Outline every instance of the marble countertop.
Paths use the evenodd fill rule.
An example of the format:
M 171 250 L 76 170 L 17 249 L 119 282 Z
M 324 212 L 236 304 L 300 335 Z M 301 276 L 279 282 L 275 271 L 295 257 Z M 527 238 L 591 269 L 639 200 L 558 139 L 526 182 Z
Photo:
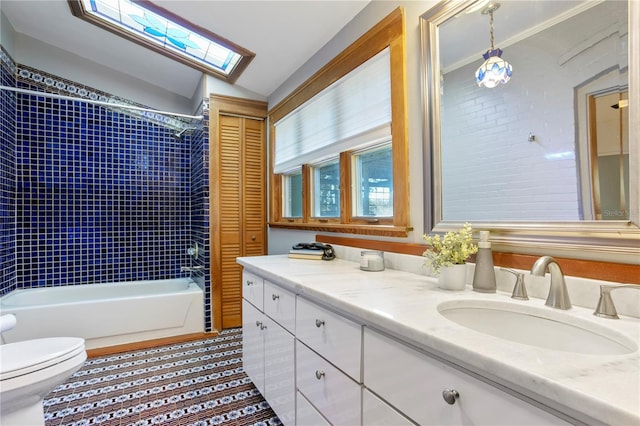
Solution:
M 619 426 L 640 426 L 640 355 L 638 351 L 623 355 L 591 355 L 546 349 L 513 342 L 471 330 L 448 320 L 439 313 L 437 307 L 442 302 L 469 299 L 506 302 L 552 310 L 544 305 L 544 300 L 533 298 L 527 301 L 513 300 L 505 293 L 485 294 L 472 291 L 469 285 L 466 290 L 457 292 L 438 289 L 436 279 L 422 275 L 390 269 L 380 272 L 361 272 L 358 263 L 337 259 L 329 262 L 312 260 L 290 259 L 285 255 L 237 258 L 247 271 L 256 273 L 268 280 L 311 300 L 332 308 L 338 312 L 349 316 L 363 324 L 386 332 L 402 340 L 496 382 L 588 424 L 609 424 Z M 639 345 L 640 341 L 640 319 L 622 316 L 620 320 L 606 320 L 592 315 L 592 310 L 574 306 L 570 311 L 553 312 L 592 323 L 595 328 L 609 327 Z

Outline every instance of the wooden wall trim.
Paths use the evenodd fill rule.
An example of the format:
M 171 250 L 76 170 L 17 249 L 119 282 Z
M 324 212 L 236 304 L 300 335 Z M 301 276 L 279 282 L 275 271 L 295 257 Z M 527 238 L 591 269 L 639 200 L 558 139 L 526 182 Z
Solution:
M 276 123 L 299 106 L 362 64 L 388 46 L 395 40 L 401 38 L 404 42 L 404 8 L 398 7 L 363 35 L 351 44 L 277 104 L 269 112 L 270 123 Z
M 574 259 L 555 257 L 561 267 L 564 274 L 570 276 L 630 284 L 640 284 L 640 265 L 609 262 Z M 392 242 L 317 234 L 316 241 L 325 243 L 405 254 L 420 255 L 429 247 L 421 244 Z M 493 258 L 495 266 L 528 270 L 539 256 L 523 254 L 500 252 L 493 251 Z
M 218 337 L 218 331 L 211 331 L 213 332 L 194 333 L 143 341 L 111 346 L 107 347 L 90 349 L 86 350 L 88 358 L 92 358 L 100 356 L 105 356 L 123 352 L 146 349 L 159 346 L 168 345 L 202 339 Z

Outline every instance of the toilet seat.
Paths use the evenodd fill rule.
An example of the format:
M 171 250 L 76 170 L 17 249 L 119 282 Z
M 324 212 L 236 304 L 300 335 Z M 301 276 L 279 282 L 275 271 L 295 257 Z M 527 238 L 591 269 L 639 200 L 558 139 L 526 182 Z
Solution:
M 59 337 L 55 338 L 43 338 L 23 341 L 0 345 L 0 382 L 41 370 L 69 359 L 85 351 L 84 339 L 72 337 Z

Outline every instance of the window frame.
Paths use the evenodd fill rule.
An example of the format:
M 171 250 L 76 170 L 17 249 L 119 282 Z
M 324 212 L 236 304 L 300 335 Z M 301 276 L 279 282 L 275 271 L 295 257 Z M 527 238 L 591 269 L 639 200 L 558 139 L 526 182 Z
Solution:
M 204 28 L 192 23 L 177 15 L 147 0 L 140 0 L 134 1 L 137 5 L 161 16 L 172 22 L 181 26 L 204 38 L 208 39 L 228 49 L 241 56 L 239 61 L 230 73 L 226 74 L 211 66 L 164 47 L 124 29 L 114 23 L 96 16 L 86 10 L 81 0 L 67 0 L 73 15 L 101 28 L 176 61 L 202 72 L 230 83 L 234 83 L 254 58 L 254 53 Z
M 408 156 L 406 100 L 405 12 L 403 8 L 398 7 L 370 30 L 348 47 L 269 111 L 270 169 L 270 227 L 397 237 L 406 237 L 411 229 L 409 225 Z M 340 152 L 340 218 L 316 218 L 311 215 L 311 166 L 306 164 L 302 165 L 303 211 L 302 218 L 288 218 L 282 216 L 282 175 L 274 174 L 275 142 L 275 128 L 274 124 L 301 105 L 378 53 L 386 48 L 390 49 L 392 155 L 393 159 L 393 218 L 364 218 L 352 216 L 352 151 Z
M 321 222 L 329 222 L 327 221 L 339 222 L 341 214 L 339 212 L 338 216 L 316 216 L 316 205 L 317 198 L 316 194 L 319 189 L 317 186 L 317 178 L 316 174 L 319 169 L 330 164 L 337 164 L 339 173 L 338 178 L 340 182 L 338 191 L 340 194 L 339 207 L 342 205 L 341 200 L 342 187 L 343 187 L 340 174 L 340 161 L 339 157 L 334 157 L 327 160 L 317 163 L 309 165 L 310 177 L 310 189 L 309 193 L 310 207 L 310 215 L 312 220 L 317 220 Z
M 365 223 L 372 223 L 370 222 L 392 224 L 392 217 L 386 216 L 370 217 L 372 216 L 360 216 L 356 214 L 357 209 L 355 204 L 360 201 L 360 186 L 357 181 L 362 177 L 357 174 L 357 157 L 361 155 L 374 152 L 383 149 L 387 146 L 393 147 L 392 141 L 387 141 L 361 150 L 350 152 L 349 157 L 351 164 L 351 182 L 352 194 L 350 198 L 352 205 L 351 204 L 352 213 L 352 219 L 364 222 Z M 394 207 L 394 215 L 395 213 L 395 205 Z
M 301 188 L 303 184 L 303 179 L 302 167 L 292 170 L 294 171 L 283 173 L 281 174 L 282 188 L 281 197 L 283 209 L 285 204 L 284 199 L 286 195 L 290 192 L 289 189 L 291 185 L 286 182 L 287 179 L 291 179 L 292 176 L 296 176 L 300 175 L 301 179 Z M 298 216 L 288 216 L 283 214 L 283 217 L 290 219 L 298 219 Z M 302 197 L 300 201 L 302 205 L 301 209 L 304 204 Z M 300 218 L 303 216 L 301 212 Z

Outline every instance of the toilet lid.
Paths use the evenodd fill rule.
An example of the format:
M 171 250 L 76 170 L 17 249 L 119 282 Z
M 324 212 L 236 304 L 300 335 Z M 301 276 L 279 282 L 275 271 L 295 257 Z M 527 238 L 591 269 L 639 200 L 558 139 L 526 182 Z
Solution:
M 59 337 L 55 338 L 45 338 L 29 340 L 0 345 L 0 380 L 4 380 L 33 372 L 64 361 L 84 351 L 85 352 L 84 339 L 73 337 Z

